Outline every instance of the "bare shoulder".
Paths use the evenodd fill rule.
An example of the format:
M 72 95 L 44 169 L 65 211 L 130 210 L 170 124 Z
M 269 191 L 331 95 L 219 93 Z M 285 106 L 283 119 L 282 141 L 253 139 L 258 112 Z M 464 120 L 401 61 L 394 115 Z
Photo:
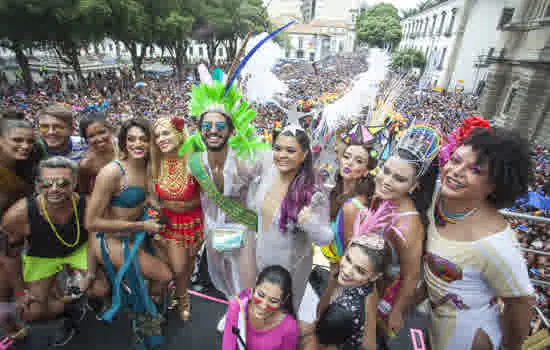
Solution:
M 28 223 L 28 217 L 27 213 L 28 207 L 28 202 L 27 198 L 23 198 L 15 202 L 11 207 L 7 209 L 3 216 L 2 221 L 2 225 L 6 227 L 10 232 L 10 229 L 20 225 L 24 225 Z
M 359 212 L 360 210 L 360 208 L 354 203 L 355 202 L 350 200 L 343 204 L 342 209 L 343 214 L 348 215 L 353 215 Z M 356 197 L 360 202 L 365 203 L 362 201 L 360 197 Z
M 79 167 L 81 170 L 85 168 L 86 169 L 88 169 L 92 167 L 93 165 L 93 156 L 88 153 L 86 153 L 86 154 L 81 160 L 79 163 Z
M 113 163 L 109 163 L 101 169 L 97 175 L 95 180 L 94 191 L 102 194 L 110 194 L 118 188 L 120 183 L 121 178 L 121 174 L 120 169 L 118 165 Z
M 99 173 L 98 173 L 96 181 L 108 181 L 119 180 L 121 177 L 121 172 L 120 168 L 116 163 L 112 162 L 100 169 Z

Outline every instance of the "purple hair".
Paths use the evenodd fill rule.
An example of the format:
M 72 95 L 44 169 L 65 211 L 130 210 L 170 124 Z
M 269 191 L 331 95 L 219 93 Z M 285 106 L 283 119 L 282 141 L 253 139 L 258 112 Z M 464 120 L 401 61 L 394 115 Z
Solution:
M 286 131 L 277 135 L 272 139 L 275 141 L 279 135 L 295 137 L 297 142 L 299 143 L 303 151 L 308 152 L 295 177 L 289 186 L 288 191 L 283 199 L 281 203 L 280 213 L 279 228 L 281 232 L 287 232 L 289 224 L 296 224 L 299 212 L 305 207 L 309 206 L 314 192 L 320 188 L 316 183 L 317 177 L 313 169 L 312 153 L 310 147 L 310 142 L 309 138 L 305 132 L 301 130 L 296 130 L 296 136 L 292 132 Z

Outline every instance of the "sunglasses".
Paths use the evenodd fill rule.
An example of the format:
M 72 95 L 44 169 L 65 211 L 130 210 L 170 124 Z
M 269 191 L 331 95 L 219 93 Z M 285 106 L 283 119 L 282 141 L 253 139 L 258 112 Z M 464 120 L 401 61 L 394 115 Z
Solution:
M 66 188 L 73 183 L 69 180 L 65 178 L 58 178 L 54 179 L 42 179 L 40 182 L 40 187 L 44 189 L 49 188 L 51 188 L 55 183 L 56 187 L 62 188 Z
M 46 133 L 51 129 L 53 129 L 54 133 L 61 133 L 65 131 L 66 129 L 66 127 L 61 125 L 55 125 L 51 126 L 47 125 L 39 125 L 39 131 L 42 133 Z
M 211 131 L 213 127 L 213 123 L 208 121 L 201 123 L 201 130 L 204 131 Z M 221 131 L 225 130 L 227 126 L 227 124 L 225 121 L 221 121 L 215 123 L 216 130 Z

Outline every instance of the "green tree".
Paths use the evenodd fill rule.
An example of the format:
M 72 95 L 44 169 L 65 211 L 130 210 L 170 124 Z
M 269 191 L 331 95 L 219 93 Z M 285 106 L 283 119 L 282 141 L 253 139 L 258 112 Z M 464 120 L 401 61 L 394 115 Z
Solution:
M 138 80 L 142 75 L 142 65 L 147 49 L 153 43 L 155 36 L 155 32 L 159 30 L 160 22 L 156 19 L 166 13 L 166 9 L 165 5 L 168 0 L 107 0 L 111 12 L 111 16 L 107 24 L 107 32 L 109 37 L 116 41 L 120 41 L 130 53 L 135 76 Z
M 422 71 L 426 63 L 426 60 L 423 53 L 415 49 L 409 48 L 407 49 L 399 50 L 393 53 L 392 58 L 392 68 L 396 70 L 407 71 L 413 68 L 420 68 Z
M 374 46 L 381 47 L 388 45 L 396 46 L 401 38 L 401 28 L 398 10 L 393 5 L 382 3 L 367 9 L 359 18 L 357 28 L 358 28 L 357 32 L 358 40 Z
M 161 16 L 157 17 L 156 22 L 157 29 L 155 43 L 160 46 L 163 50 L 167 50 L 172 58 L 176 67 L 178 79 L 183 80 L 183 66 L 186 60 L 186 54 L 190 41 L 192 26 L 195 21 L 195 17 L 193 11 L 194 5 L 199 5 L 198 2 L 191 0 L 171 0 L 166 9 L 169 11 Z
M 0 18 L 3 18 L 0 22 L 0 46 L 13 51 L 17 62 L 23 73 L 23 77 L 26 89 L 28 90 L 32 89 L 33 81 L 29 65 L 28 58 L 25 53 L 25 50 L 37 46 L 38 43 L 47 40 L 47 31 L 41 28 L 47 18 L 46 9 L 40 2 L 29 0 L 0 0 Z
M 236 54 L 237 50 L 238 40 L 244 38 L 249 32 L 256 33 L 264 31 L 268 28 L 267 13 L 263 5 L 262 0 L 208 0 L 203 3 L 199 24 L 202 32 L 198 40 L 206 44 L 209 63 L 214 64 L 216 53 L 220 44 L 226 47 L 228 60 L 232 60 Z
M 54 48 L 59 58 L 66 64 L 72 67 L 76 74 L 80 83 L 84 81 L 79 59 L 81 48 L 86 47 L 103 39 L 106 33 L 106 24 L 105 19 L 110 18 L 111 12 L 107 2 L 103 0 L 81 0 L 77 1 L 71 0 L 62 0 L 63 4 L 55 4 L 56 7 L 47 9 L 51 17 L 52 25 L 48 27 L 48 44 Z M 59 0 L 55 2 L 62 2 Z

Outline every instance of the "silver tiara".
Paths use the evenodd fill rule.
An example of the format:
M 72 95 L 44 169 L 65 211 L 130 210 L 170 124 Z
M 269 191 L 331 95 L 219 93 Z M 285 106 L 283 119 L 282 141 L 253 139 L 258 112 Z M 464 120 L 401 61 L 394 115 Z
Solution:
M 441 143 L 441 138 L 438 130 L 426 124 L 418 124 L 409 128 L 397 144 L 395 150 L 398 152 L 402 150 L 407 152 L 415 158 L 407 161 L 418 166 L 418 168 L 417 177 L 424 175 L 431 165 L 433 161 L 438 155 Z

